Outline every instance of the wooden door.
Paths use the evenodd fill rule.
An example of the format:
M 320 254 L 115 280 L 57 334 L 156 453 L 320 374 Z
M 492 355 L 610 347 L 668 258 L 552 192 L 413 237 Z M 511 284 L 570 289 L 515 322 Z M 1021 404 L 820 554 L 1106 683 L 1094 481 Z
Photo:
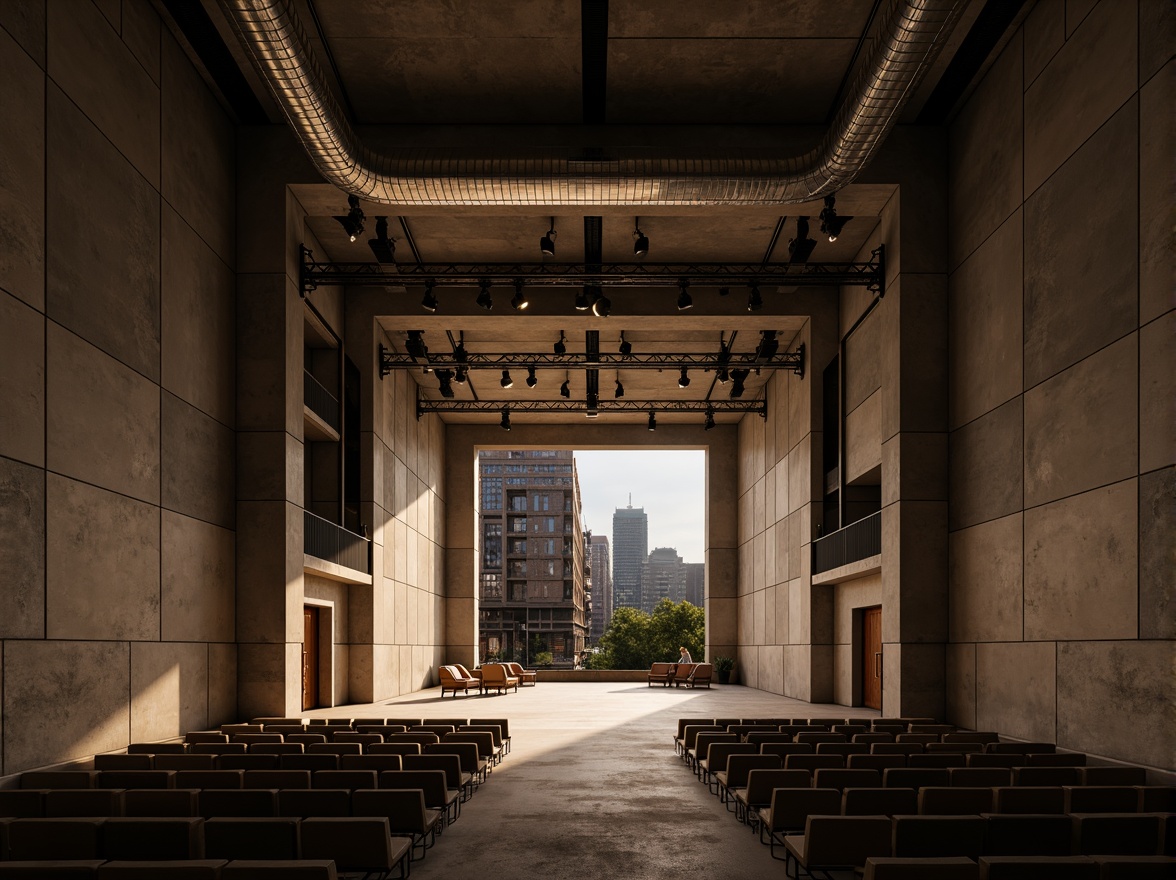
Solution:
M 862 615 L 862 700 L 865 707 L 881 710 L 882 700 L 882 655 L 881 606 L 864 609 Z
M 319 609 L 312 606 L 304 606 L 304 637 L 302 653 L 302 709 L 315 708 L 319 702 L 318 684 L 319 654 Z

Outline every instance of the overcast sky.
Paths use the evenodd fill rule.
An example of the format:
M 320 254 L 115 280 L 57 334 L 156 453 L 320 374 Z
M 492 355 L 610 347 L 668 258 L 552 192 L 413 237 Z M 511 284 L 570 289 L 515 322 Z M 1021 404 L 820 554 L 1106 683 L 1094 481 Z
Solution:
M 628 506 L 631 491 L 633 508 L 644 508 L 649 522 L 648 548 L 674 547 L 685 562 L 704 562 L 703 549 L 705 489 L 704 480 L 705 452 L 700 450 L 614 451 L 578 451 L 574 451 L 583 509 L 583 525 L 595 535 L 607 535 L 612 545 L 612 519 L 615 508 Z

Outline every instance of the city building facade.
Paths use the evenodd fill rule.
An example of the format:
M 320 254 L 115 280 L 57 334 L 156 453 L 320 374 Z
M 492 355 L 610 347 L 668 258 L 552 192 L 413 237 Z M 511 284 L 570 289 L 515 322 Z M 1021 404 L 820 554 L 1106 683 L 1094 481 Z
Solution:
M 479 584 L 479 655 L 482 660 L 504 659 L 533 664 L 550 652 L 550 665 L 569 668 L 576 665 L 584 649 L 588 628 L 584 543 L 580 522 L 581 501 L 571 450 L 498 450 L 479 452 L 479 533 L 481 546 Z
M 614 599 L 611 566 L 609 537 L 593 535 L 589 539 L 588 546 L 590 561 L 592 606 L 590 640 L 595 645 L 608 627 L 612 616 Z
M 685 591 L 682 598 L 690 603 L 699 607 L 704 607 L 705 585 L 705 563 L 684 563 L 685 575 Z
M 674 548 L 655 548 L 641 565 L 641 609 L 646 612 L 651 612 L 661 599 L 665 598 L 675 602 L 683 601 L 686 590 L 686 570 L 682 559 Z
M 612 553 L 612 572 L 614 607 L 641 607 L 641 567 L 648 554 L 648 517 L 643 508 L 634 508 L 630 505 L 625 508 L 616 508 L 613 518 Z

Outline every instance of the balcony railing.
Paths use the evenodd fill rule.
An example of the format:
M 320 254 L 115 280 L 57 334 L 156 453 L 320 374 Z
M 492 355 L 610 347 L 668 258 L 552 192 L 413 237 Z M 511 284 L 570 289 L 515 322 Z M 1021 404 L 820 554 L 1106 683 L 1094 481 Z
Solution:
M 370 540 L 309 512 L 304 510 L 304 549 L 306 554 L 328 562 L 367 574 L 371 574 L 371 563 Z
M 304 401 L 306 406 L 336 432 L 340 430 L 340 409 L 338 399 L 308 371 L 304 371 Z
M 880 554 L 881 550 L 881 510 L 813 542 L 813 574 L 819 574 Z

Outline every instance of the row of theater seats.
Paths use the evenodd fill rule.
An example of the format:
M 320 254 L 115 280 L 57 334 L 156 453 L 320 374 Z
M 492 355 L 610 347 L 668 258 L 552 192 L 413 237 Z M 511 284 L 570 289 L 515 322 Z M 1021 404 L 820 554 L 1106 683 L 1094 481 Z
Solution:
M 125 753 L 95 756 L 94 769 L 35 771 L 22 774 L 19 789 L 0 790 L 0 877 L 130 877 L 323 878 L 352 870 L 385 878 L 395 870 L 407 878 L 411 861 L 423 856 L 509 749 L 509 723 L 504 719 L 416 720 L 411 724 L 389 724 L 387 719 L 361 719 L 363 726 L 386 728 L 377 734 L 349 724 L 311 725 L 296 719 L 276 719 L 189 733 L 183 743 L 132 744 Z M 282 728 L 332 730 L 309 743 L 288 743 Z M 325 741 L 348 731 L 362 738 L 357 741 Z
M 753 738 L 767 725 L 788 726 L 796 722 L 680 718 L 674 747 L 693 773 L 775 852 L 780 849 L 785 860 L 808 872 L 855 868 L 873 878 L 937 878 L 1176 877 L 1176 787 L 1147 785 L 1143 767 L 1086 767 L 1084 754 L 1066 766 L 1018 765 L 1035 756 L 1058 757 L 1053 744 L 999 743 L 983 732 L 982 751 L 954 756 L 1010 759 L 993 766 L 885 766 L 853 766 L 855 758 L 903 762 L 918 753 L 892 755 L 821 753 L 837 743 L 790 743 L 782 754 L 770 750 L 785 745 Z M 960 743 L 971 743 L 969 731 L 953 731 Z M 846 722 L 821 720 L 828 733 Z M 1067 784 L 1035 784 L 1055 777 L 1058 773 Z M 1024 754 L 1012 750 L 1026 745 L 1039 751 Z M 908 722 L 907 730 L 925 723 Z M 818 726 L 805 718 L 803 727 Z

